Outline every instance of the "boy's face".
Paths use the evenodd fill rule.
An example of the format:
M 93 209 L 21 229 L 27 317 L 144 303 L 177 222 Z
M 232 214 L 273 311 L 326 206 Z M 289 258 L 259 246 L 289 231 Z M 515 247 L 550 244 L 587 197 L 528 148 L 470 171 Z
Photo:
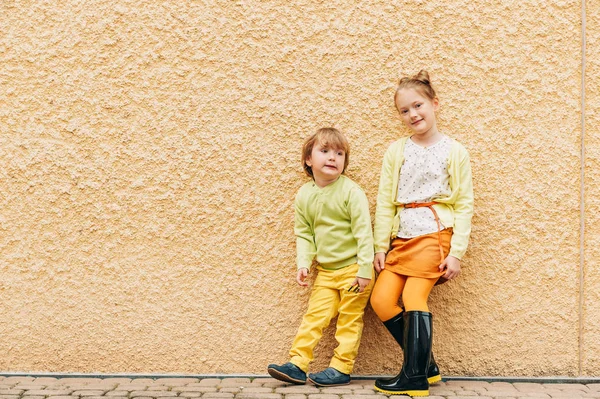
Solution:
M 307 165 L 312 168 L 313 176 L 318 186 L 323 187 L 337 180 L 337 178 L 343 173 L 346 154 L 343 150 L 336 150 L 323 146 L 317 142 L 312 149 L 311 156 L 306 161 Z

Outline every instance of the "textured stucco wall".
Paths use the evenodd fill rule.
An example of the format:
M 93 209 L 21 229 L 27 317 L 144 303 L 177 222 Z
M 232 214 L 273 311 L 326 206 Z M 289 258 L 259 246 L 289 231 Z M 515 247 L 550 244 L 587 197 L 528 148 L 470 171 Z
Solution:
M 583 274 L 584 279 L 583 292 L 582 345 L 584 349 L 582 353 L 582 369 L 584 375 L 600 375 L 600 241 L 600 188 L 598 183 L 600 179 L 600 5 L 596 2 L 586 1 L 586 62 L 585 85 L 586 89 L 585 108 L 585 223 L 584 263 Z
M 261 1 L 117 2 L 72 0 L 61 2 L 1 2 L 0 13 L 0 259 L 0 371 L 28 371 L 231 373 L 264 373 L 267 362 L 284 362 L 309 294 L 295 284 L 292 200 L 304 180 L 298 160 L 302 139 L 318 127 L 333 124 L 346 132 L 353 147 L 349 175 L 361 184 L 374 204 L 382 155 L 389 144 L 404 133 L 391 102 L 397 77 L 427 67 L 440 94 L 442 130 L 465 144 L 472 154 L 476 200 L 472 242 L 461 279 L 437 288 L 430 299 L 436 325 L 434 347 L 438 361 L 447 375 L 577 376 L 600 374 L 597 246 L 600 238 L 597 210 L 598 130 L 598 22 L 589 29 L 586 124 L 586 210 L 584 312 L 580 313 L 581 62 L 581 4 L 577 1 L 365 1 L 354 4 L 342 1 Z M 399 352 L 369 307 L 356 374 L 378 374 L 396 371 Z M 318 350 L 314 369 L 325 366 L 335 344 L 330 328 Z M 598 21 L 599 5 L 588 2 L 589 26 Z M 584 328 L 580 353 L 580 320 Z

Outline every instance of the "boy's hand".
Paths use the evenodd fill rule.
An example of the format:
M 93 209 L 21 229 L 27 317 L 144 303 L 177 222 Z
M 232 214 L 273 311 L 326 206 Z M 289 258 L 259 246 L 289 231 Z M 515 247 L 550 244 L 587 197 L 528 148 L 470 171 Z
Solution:
M 371 279 L 362 278 L 357 276 L 351 286 L 353 287 L 358 286 L 358 292 L 361 293 L 363 292 L 370 283 Z
M 385 268 L 385 260 L 386 254 L 383 252 L 377 252 L 379 253 L 375 253 L 373 264 L 376 271 L 379 273 Z
M 443 277 L 450 280 L 458 276 L 461 272 L 460 261 L 459 259 L 449 255 L 444 261 L 443 263 L 439 265 L 439 272 L 446 270 L 446 272 Z
M 308 276 L 309 271 L 308 270 L 307 268 L 300 268 L 302 269 L 298 269 L 297 274 L 296 280 L 299 285 L 302 286 L 308 286 L 308 282 L 305 281 L 305 280 Z

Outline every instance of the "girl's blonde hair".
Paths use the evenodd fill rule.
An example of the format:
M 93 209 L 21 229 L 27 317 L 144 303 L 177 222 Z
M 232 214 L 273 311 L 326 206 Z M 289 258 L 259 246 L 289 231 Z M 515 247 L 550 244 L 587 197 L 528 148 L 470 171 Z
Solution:
M 323 147 L 335 150 L 344 150 L 345 156 L 344 167 L 342 173 L 344 173 L 349 163 L 349 154 L 350 150 L 348 142 L 344 135 L 338 130 L 338 129 L 332 128 L 322 128 L 310 136 L 305 140 L 302 151 L 302 162 L 304 171 L 309 177 L 314 178 L 312 168 L 305 163 L 311 156 L 315 144 L 318 143 Z
M 395 92 L 394 99 L 394 103 L 397 104 L 397 97 L 400 90 L 412 88 L 418 91 L 422 95 L 433 101 L 434 99 L 438 99 L 436 93 L 431 84 L 430 78 L 428 72 L 425 70 L 421 70 L 419 73 L 411 77 L 404 77 L 400 79 L 398 86 Z

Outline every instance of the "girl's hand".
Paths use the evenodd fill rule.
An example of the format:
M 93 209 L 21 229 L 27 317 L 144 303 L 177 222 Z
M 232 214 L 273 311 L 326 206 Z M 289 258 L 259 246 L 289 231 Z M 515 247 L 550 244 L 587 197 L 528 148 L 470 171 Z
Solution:
M 307 268 L 300 268 L 302 269 L 298 269 L 296 280 L 299 285 L 302 286 L 308 286 L 308 282 L 305 281 L 305 280 L 308 276 L 309 271 L 308 270 Z
M 379 273 L 385 268 L 385 260 L 386 254 L 383 252 L 377 252 L 379 253 L 375 253 L 373 264 L 376 271 Z
M 446 272 L 443 277 L 450 280 L 456 277 L 460 274 L 461 270 L 460 263 L 460 259 L 449 255 L 444 261 L 443 263 L 439 265 L 439 272 L 446 270 Z
M 352 287 L 358 286 L 358 292 L 361 293 L 365 290 L 371 281 L 371 279 L 362 278 L 357 276 L 351 286 Z

